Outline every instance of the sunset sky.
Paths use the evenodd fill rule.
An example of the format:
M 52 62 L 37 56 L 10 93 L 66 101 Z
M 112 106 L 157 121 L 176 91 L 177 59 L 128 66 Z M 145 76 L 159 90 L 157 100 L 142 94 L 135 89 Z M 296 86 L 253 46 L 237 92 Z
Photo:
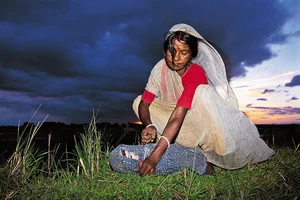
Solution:
M 194 27 L 203 37 L 217 45 L 228 57 L 227 75 L 239 101 L 240 107 L 255 124 L 281 124 L 300 123 L 300 0 L 189 0 L 183 1 L 175 0 L 169 1 L 147 0 L 43 0 L 35 1 L 13 0 L 0 0 L 0 125 L 17 125 L 29 121 L 37 108 L 41 105 L 33 122 L 42 121 L 48 113 L 47 121 L 70 123 L 88 123 L 97 109 L 99 122 L 123 123 L 139 121 L 132 110 L 132 103 L 136 96 L 143 93 L 151 69 L 162 57 L 162 44 L 164 34 L 176 23 L 186 23 Z

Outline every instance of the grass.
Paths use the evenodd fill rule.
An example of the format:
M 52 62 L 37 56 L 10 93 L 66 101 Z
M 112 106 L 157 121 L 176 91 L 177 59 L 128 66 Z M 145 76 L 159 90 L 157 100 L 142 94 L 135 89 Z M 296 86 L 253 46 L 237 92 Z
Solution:
M 200 176 L 190 172 L 185 175 L 183 172 L 166 176 L 155 176 L 141 177 L 131 174 L 123 174 L 112 172 L 108 164 L 108 155 L 104 155 L 99 163 L 99 171 L 92 177 L 86 176 L 84 173 L 78 176 L 75 171 L 66 171 L 62 170 L 54 174 L 50 179 L 45 176 L 41 175 L 32 178 L 25 188 L 14 188 L 14 194 L 14 199 L 294 199 L 299 198 L 300 184 L 300 154 L 292 149 L 278 149 L 276 155 L 266 162 L 255 165 L 248 165 L 241 169 L 232 171 L 216 168 L 217 176 Z M 13 191 L 6 191 L 8 196 Z
M 109 151 L 112 149 L 107 140 L 103 139 L 105 132 L 97 130 L 95 116 L 91 122 L 84 134 L 80 134 L 79 139 L 76 139 L 76 144 L 75 151 L 71 153 L 67 152 L 65 153 L 71 157 L 63 160 L 54 161 L 55 150 L 48 149 L 48 152 L 39 152 L 33 148 L 32 138 L 37 134 L 38 126 L 32 129 L 29 135 L 24 138 L 19 136 L 16 151 L 8 161 L 6 165 L 0 168 L 0 199 L 73 199 L 71 200 L 80 199 L 298 199 L 300 195 L 300 156 L 299 145 L 295 145 L 295 149 L 284 148 L 276 149 L 276 154 L 267 161 L 259 164 L 249 164 L 238 170 L 226 170 L 219 168 L 215 168 L 217 176 L 200 176 L 190 171 L 186 171 L 166 176 L 151 176 L 143 177 L 133 174 L 124 174 L 113 172 L 109 166 Z M 63 168 L 61 163 L 67 163 Z
M 102 159 L 102 153 L 103 149 L 100 147 L 104 146 L 102 142 L 101 138 L 104 134 L 103 135 L 102 131 L 97 130 L 97 128 L 95 118 L 92 118 L 92 120 L 88 127 L 85 130 L 85 134 L 80 134 L 80 139 L 79 143 L 77 142 L 75 137 L 75 154 L 77 157 L 77 176 L 81 175 L 80 174 L 80 173 L 84 173 L 87 177 L 91 178 L 97 173 L 100 171 L 100 162 Z

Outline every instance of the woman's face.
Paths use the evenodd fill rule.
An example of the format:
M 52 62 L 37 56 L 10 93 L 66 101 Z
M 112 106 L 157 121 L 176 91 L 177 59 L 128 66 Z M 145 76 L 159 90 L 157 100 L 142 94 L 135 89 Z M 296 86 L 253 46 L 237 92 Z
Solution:
M 174 47 L 174 56 L 172 60 L 172 56 L 171 53 L 168 49 L 165 56 L 166 63 L 170 69 L 175 71 L 180 75 L 181 75 L 186 71 L 188 66 L 189 66 L 189 62 L 191 58 L 191 50 L 188 44 L 181 42 L 183 41 L 179 42 L 177 39 L 173 39 L 172 43 Z

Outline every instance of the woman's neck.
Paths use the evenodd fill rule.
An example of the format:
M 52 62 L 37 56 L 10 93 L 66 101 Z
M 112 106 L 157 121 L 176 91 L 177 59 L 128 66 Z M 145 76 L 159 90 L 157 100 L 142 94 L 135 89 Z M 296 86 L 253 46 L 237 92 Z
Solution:
M 183 76 L 185 73 L 190 67 L 192 63 L 190 61 L 185 67 L 177 71 L 176 72 L 180 75 L 178 76 Z

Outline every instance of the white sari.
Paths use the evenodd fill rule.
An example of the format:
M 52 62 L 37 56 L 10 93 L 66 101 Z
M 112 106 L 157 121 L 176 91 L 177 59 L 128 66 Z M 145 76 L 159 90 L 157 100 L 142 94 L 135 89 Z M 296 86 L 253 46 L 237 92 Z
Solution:
M 180 130 L 174 142 L 186 147 L 199 147 L 206 157 L 208 161 L 220 167 L 228 169 L 234 169 L 242 167 L 249 162 L 255 163 L 267 160 L 271 156 L 275 153 L 260 137 L 256 127 L 239 109 L 236 97 L 226 78 L 225 66 L 221 57 L 217 51 L 198 33 L 191 27 L 185 24 L 179 24 L 172 27 L 170 31 L 184 31 L 200 39 L 198 43 L 198 56 L 191 62 L 196 63 L 204 68 L 208 79 L 209 85 L 201 85 L 196 89 L 191 108 L 187 113 Z M 181 78 L 176 72 L 169 69 L 166 65 L 164 58 L 155 65 L 152 70 L 146 88 L 150 92 L 157 95 L 155 99 L 151 104 L 149 108 L 152 122 L 158 127 L 158 138 L 162 134 L 171 114 L 176 106 L 176 104 L 183 91 Z M 141 99 L 141 95 L 134 100 L 133 108 L 138 117 L 138 105 Z

